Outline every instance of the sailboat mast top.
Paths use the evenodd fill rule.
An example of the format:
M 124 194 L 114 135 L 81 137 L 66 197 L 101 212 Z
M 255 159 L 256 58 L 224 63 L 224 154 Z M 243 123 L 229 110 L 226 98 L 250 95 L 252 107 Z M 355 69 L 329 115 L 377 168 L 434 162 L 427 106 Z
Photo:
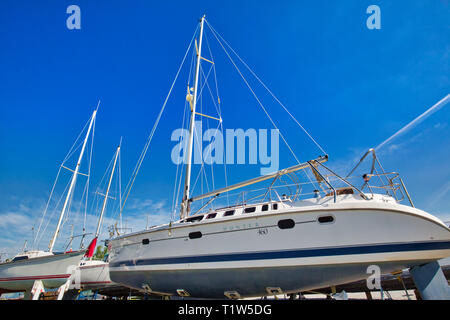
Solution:
M 65 200 L 59 219 L 55 232 L 50 242 L 49 247 L 49 252 L 53 252 L 54 245 L 60 229 L 63 218 L 67 209 L 69 201 L 72 195 L 75 185 L 76 181 L 79 171 L 82 159 L 85 149 L 92 126 L 95 119 L 98 107 L 94 111 L 87 131 L 77 163 L 75 170 L 74 169 L 69 189 L 66 196 Z
M 192 156 L 193 142 L 195 126 L 195 119 L 197 99 L 198 85 L 199 74 L 200 70 L 201 56 L 203 33 L 203 31 L 205 16 L 203 16 L 200 21 L 200 29 L 199 42 L 197 52 L 197 60 L 196 64 L 195 77 L 191 109 L 191 113 L 189 135 L 189 139 L 187 149 L 187 159 L 184 192 L 181 205 L 181 218 L 186 217 L 189 213 L 189 206 L 190 186 L 191 174 Z M 187 89 L 190 91 L 190 88 Z

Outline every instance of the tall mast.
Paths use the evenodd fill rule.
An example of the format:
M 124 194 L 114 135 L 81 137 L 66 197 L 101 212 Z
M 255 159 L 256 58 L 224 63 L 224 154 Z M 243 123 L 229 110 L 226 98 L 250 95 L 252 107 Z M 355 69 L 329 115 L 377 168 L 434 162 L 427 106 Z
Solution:
M 97 238 L 99 234 L 101 224 L 106 206 L 113 177 L 117 161 L 120 150 L 120 143 L 119 145 L 116 152 L 114 162 L 111 173 L 105 196 L 102 207 L 101 212 L 98 223 L 95 235 L 94 237 Z
M 49 245 L 49 252 L 53 252 L 54 245 L 60 229 L 63 218 L 67 209 L 68 204 L 73 192 L 81 163 L 81 162 L 85 149 L 91 129 L 97 113 L 98 105 L 97 108 L 93 113 L 86 136 L 84 140 L 82 148 L 79 157 L 75 170 L 74 170 L 70 185 L 64 204 L 63 208 L 60 215 L 56 230 L 51 241 Z
M 201 58 L 203 31 L 205 16 L 203 16 L 200 21 L 200 32 L 198 48 L 197 53 L 197 58 L 195 75 L 195 79 L 193 91 L 193 98 L 191 107 L 190 130 L 187 152 L 187 159 L 184 192 L 181 205 L 181 218 L 188 216 L 190 210 L 189 206 L 190 188 L 192 158 L 193 143 L 195 122 L 195 118 L 197 98 L 198 81 L 200 68 Z M 190 88 L 187 89 L 190 90 Z

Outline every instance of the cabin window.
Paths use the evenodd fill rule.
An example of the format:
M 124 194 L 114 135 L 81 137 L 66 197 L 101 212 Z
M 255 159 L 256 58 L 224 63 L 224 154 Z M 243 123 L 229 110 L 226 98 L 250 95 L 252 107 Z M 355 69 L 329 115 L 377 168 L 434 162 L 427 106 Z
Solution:
M 235 211 L 236 210 L 228 210 L 230 211 L 226 211 L 223 216 L 230 216 L 234 215 Z
M 252 213 L 256 211 L 256 207 L 249 207 L 244 209 L 244 213 Z
M 273 204 L 272 205 L 272 210 L 277 210 L 278 209 L 278 205 L 279 204 L 275 203 Z
M 189 218 L 186 219 L 186 222 L 194 222 L 201 221 L 203 219 L 203 215 L 199 216 L 196 216 Z
M 262 211 L 268 211 L 269 207 L 269 206 L 270 205 L 266 204 L 262 206 Z
M 295 225 L 295 224 L 294 220 L 290 219 L 283 219 L 278 221 L 278 227 L 281 229 L 290 229 L 294 227 Z
M 150 243 L 149 239 L 143 239 L 142 242 L 143 245 L 148 245 Z
M 13 262 L 16 261 L 24 260 L 28 259 L 28 256 L 20 256 L 16 257 L 12 260 Z
M 328 216 L 322 216 L 318 218 L 319 223 L 329 223 L 334 222 L 334 217 L 330 215 Z
M 211 213 L 207 215 L 206 218 L 207 219 L 215 218 L 217 214 L 218 213 Z
M 193 232 L 189 233 L 189 238 L 192 239 L 197 239 L 202 237 L 202 233 L 199 231 L 195 231 L 197 232 Z

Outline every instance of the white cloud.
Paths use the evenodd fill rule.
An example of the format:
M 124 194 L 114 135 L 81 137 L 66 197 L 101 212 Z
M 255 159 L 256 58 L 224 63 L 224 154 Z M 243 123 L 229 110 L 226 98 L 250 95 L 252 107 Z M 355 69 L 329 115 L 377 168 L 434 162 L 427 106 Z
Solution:
M 25 240 L 28 240 L 28 245 L 32 238 L 33 233 L 32 229 L 35 218 L 30 213 L 30 208 L 23 206 L 18 206 L 16 210 L 12 210 L 4 212 L 0 212 L 0 253 L 8 253 L 8 255 L 16 254 L 23 247 Z
M 428 206 L 431 207 L 433 207 L 441 201 L 450 191 L 450 181 L 447 181 L 440 189 L 440 191 L 433 195 L 433 196 L 429 202 L 428 201 Z
M 0 225 L 0 229 L 5 228 L 11 229 L 11 228 L 15 229 L 19 229 L 23 230 L 24 229 L 26 225 L 32 225 L 32 220 L 29 216 L 17 213 L 10 212 L 1 214 Z

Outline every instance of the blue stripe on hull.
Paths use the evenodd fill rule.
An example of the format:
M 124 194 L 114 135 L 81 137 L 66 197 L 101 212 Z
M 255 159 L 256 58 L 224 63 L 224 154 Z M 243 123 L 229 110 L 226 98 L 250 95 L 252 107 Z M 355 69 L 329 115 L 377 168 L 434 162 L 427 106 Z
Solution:
M 189 263 L 212 262 L 240 261 L 251 260 L 281 259 L 292 258 L 318 257 L 378 253 L 401 252 L 429 250 L 441 250 L 450 249 L 450 241 L 444 242 L 432 242 L 410 243 L 393 244 L 371 245 L 343 247 L 312 249 L 278 251 L 243 253 L 224 254 L 196 256 L 174 257 L 162 258 L 142 259 L 122 261 L 110 261 L 110 267 L 129 266 L 157 265 L 162 264 L 176 264 Z

